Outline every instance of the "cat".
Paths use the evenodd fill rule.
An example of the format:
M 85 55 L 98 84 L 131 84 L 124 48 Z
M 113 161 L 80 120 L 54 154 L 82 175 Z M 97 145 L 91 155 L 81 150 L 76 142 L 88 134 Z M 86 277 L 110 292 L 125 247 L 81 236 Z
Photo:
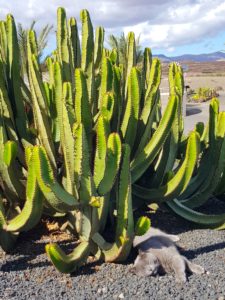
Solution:
M 205 273 L 204 268 L 191 262 L 185 257 L 180 254 L 175 244 L 175 242 L 179 241 L 179 237 L 175 235 L 166 234 L 166 233 L 158 229 L 151 227 L 145 235 L 141 236 L 135 236 L 133 243 L 133 247 L 139 247 L 139 253 L 134 263 L 134 265 L 131 269 L 132 272 L 139 276 L 147 276 L 160 274 L 174 272 L 175 274 L 176 281 L 180 283 L 183 282 L 183 283 L 187 281 L 186 272 L 186 268 L 193 273 L 201 274 Z

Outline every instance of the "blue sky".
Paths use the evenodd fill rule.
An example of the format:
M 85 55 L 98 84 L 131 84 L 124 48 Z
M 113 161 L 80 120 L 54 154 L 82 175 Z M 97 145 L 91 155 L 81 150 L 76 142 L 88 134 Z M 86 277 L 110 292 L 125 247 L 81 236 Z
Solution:
M 154 52 L 158 54 L 164 54 L 168 56 L 175 56 L 185 54 L 194 54 L 209 53 L 219 51 L 224 51 L 225 53 L 225 28 L 216 35 L 210 38 L 206 39 L 203 38 L 203 41 L 198 43 L 191 43 L 187 45 L 179 46 L 175 47 L 175 49 L 171 49 L 172 51 L 168 50 L 164 48 L 156 48 L 155 47 Z
M 117 0 L 55 0 L 0 0 L 0 18 L 4 20 L 6 13 L 12 13 L 17 21 L 27 27 L 34 19 L 38 21 L 36 28 L 38 32 L 42 26 L 47 23 L 56 25 L 56 13 L 57 7 L 62 6 L 66 8 L 68 17 L 75 16 L 79 23 L 79 11 L 85 7 L 89 10 L 94 26 L 101 25 L 105 27 L 106 37 L 111 33 L 118 35 L 122 32 L 134 31 L 136 34 L 141 36 L 141 45 L 151 47 L 154 54 L 163 54 L 171 56 L 180 55 L 187 53 L 193 54 L 202 53 L 208 53 L 225 49 L 225 1 L 219 0 Z M 55 43 L 54 33 L 51 34 L 49 41 L 48 51 L 54 49 Z

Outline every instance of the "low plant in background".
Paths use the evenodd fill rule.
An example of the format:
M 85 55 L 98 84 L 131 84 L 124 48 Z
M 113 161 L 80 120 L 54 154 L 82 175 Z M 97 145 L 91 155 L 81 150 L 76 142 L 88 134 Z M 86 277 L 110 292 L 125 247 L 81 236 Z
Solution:
M 85 9 L 81 11 L 82 30 L 80 43 L 77 22 L 73 17 L 67 20 L 65 10 L 59 7 L 57 15 L 57 49 L 52 57 L 47 58 L 48 80 L 44 79 L 38 59 L 38 47 L 35 33 L 32 29 L 27 33 L 28 87 L 24 82 L 20 67 L 20 53 L 13 16 L 8 15 L 6 21 L 1 22 L 0 39 L 1 43 L 0 72 L 0 196 L 0 243 L 3 249 L 7 251 L 13 248 L 19 232 L 29 230 L 39 222 L 43 214 L 64 219 L 63 227 L 79 239 L 80 243 L 69 256 L 56 244 L 46 245 L 46 252 L 57 269 L 63 272 L 71 272 L 87 260 L 90 254 L 108 261 L 121 261 L 126 259 L 129 254 L 134 234 L 144 234 L 150 226 L 150 221 L 145 217 L 140 218 L 134 227 L 134 210 L 152 203 L 164 203 L 177 214 L 191 221 L 211 227 L 224 228 L 225 214 L 217 215 L 206 215 L 192 210 L 207 201 L 213 194 L 224 195 L 224 149 L 225 113 L 219 113 L 219 100 L 213 99 L 210 106 L 209 125 L 197 124 L 195 129 L 187 138 L 183 133 L 182 99 L 183 95 L 183 76 L 181 67 L 175 63 L 171 64 L 169 70 L 170 97 L 166 108 L 162 116 L 160 96 L 161 64 L 157 58 L 152 59 L 150 48 L 145 48 L 142 66 L 137 66 L 135 37 L 132 32 L 127 35 L 126 65 L 118 64 L 118 54 L 116 49 L 109 50 L 104 48 L 104 30 L 101 26 L 96 29 L 95 36 L 89 14 Z M 114 230 L 114 243 L 104 238 L 110 225 Z
M 217 90 L 212 88 L 207 88 L 201 87 L 188 93 L 189 99 L 189 101 L 198 102 L 204 102 L 212 100 L 214 98 L 219 96 L 219 94 Z

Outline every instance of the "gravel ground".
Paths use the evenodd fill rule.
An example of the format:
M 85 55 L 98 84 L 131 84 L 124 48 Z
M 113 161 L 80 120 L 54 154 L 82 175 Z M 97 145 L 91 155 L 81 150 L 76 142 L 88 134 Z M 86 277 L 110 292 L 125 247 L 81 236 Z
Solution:
M 50 234 L 46 234 L 46 227 L 44 223 L 28 233 L 21 234 L 17 243 L 16 249 L 10 254 L 5 254 L 0 250 L 0 300 L 5 300 L 12 299 L 16 300 L 57 299 L 118 299 L 150 299 L 162 300 L 166 299 L 205 300 L 225 300 L 225 231 L 218 231 L 203 229 L 198 229 L 188 222 L 181 219 L 166 211 L 159 211 L 151 215 L 152 225 L 170 233 L 179 234 L 180 238 L 179 246 L 182 248 L 181 253 L 196 263 L 202 265 L 209 272 L 201 276 L 194 274 L 189 276 L 187 284 L 177 285 L 172 274 L 167 274 L 163 276 L 140 278 L 128 271 L 136 255 L 135 251 L 131 254 L 126 264 L 122 264 L 90 263 L 82 268 L 76 273 L 72 275 L 66 275 L 58 273 L 48 260 L 44 251 L 44 246 L 50 242 L 58 241 L 65 250 L 69 252 L 73 249 L 74 243 L 67 234 L 60 234 L 52 227 Z M 218 213 L 225 212 L 225 202 L 218 202 L 214 200 L 209 205 L 203 208 L 203 212 Z
M 129 260 L 126 264 L 122 264 L 90 263 L 82 268 L 76 273 L 72 275 L 66 275 L 58 273 L 49 262 L 44 252 L 44 245 L 50 241 L 59 240 L 64 249 L 71 250 L 73 245 L 66 235 L 58 236 L 54 232 L 47 236 L 43 229 L 43 224 L 36 229 L 26 234 L 22 234 L 18 242 L 17 247 L 12 253 L 7 255 L 0 251 L 0 300 L 15 299 L 115 299 L 157 299 L 161 300 L 168 299 L 214 299 L 221 300 L 225 299 L 225 232 L 202 229 L 197 229 L 191 224 L 181 219 L 166 211 L 159 211 L 151 215 L 153 225 L 171 233 L 179 234 L 180 238 L 179 246 L 181 247 L 184 255 L 198 264 L 204 266 L 208 273 L 200 276 L 195 274 L 188 277 L 188 283 L 181 285 L 177 285 L 172 274 L 167 274 L 163 276 L 140 278 L 128 271 L 135 257 L 136 253 L 131 253 Z M 225 202 L 213 203 L 210 209 L 217 207 L 217 211 L 225 210 Z M 210 210 L 206 206 L 205 211 Z

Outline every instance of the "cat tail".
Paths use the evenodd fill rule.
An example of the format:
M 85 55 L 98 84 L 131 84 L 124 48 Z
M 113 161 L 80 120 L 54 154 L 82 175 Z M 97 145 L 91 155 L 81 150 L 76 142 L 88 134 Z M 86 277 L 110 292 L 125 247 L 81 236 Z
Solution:
M 199 274 L 203 274 L 205 273 L 205 269 L 201 266 L 193 263 L 190 261 L 184 256 L 182 256 L 186 264 L 189 271 L 193 273 Z

